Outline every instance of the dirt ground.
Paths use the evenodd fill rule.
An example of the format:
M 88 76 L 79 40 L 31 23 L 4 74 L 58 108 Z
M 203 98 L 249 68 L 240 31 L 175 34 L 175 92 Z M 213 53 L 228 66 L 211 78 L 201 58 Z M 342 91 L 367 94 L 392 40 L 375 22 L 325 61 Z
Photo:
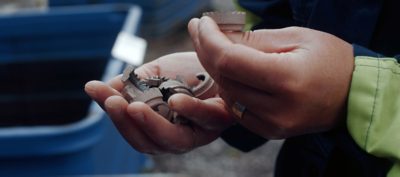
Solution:
M 220 177 L 224 176 L 235 177 L 272 177 L 273 175 L 274 164 L 277 153 L 283 141 L 272 141 L 248 153 L 244 153 L 231 147 L 221 140 L 220 139 L 215 142 L 182 155 L 167 155 L 153 156 L 154 167 L 150 170 L 153 172 L 172 173 L 182 174 L 189 177 Z
M 156 173 L 169 173 L 178 174 L 189 177 L 219 177 L 223 176 L 236 177 L 272 177 L 276 156 L 283 141 L 271 141 L 264 145 L 248 153 L 243 153 L 227 145 L 224 141 L 220 139 L 210 144 L 181 155 L 166 155 L 152 156 L 152 162 L 151 167 L 147 172 Z M 185 51 L 193 51 L 193 47 L 185 27 L 172 34 L 162 38 L 152 39 L 148 39 L 148 49 L 145 60 L 149 61 L 166 54 Z M 214 0 L 212 4 L 213 8 L 220 10 L 225 10 L 234 9 L 231 0 Z

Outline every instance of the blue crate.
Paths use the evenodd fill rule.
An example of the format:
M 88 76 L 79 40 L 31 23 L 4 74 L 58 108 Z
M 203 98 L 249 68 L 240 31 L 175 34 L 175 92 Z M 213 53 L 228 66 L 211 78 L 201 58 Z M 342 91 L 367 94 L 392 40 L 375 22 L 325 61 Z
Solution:
M 147 167 L 150 161 L 150 159 L 145 155 L 139 153 L 132 148 L 124 139 L 115 127 L 109 117 L 105 115 L 104 118 L 105 118 L 104 122 L 105 126 L 103 141 L 102 139 L 97 145 L 98 147 L 93 148 L 92 154 L 97 154 L 93 157 L 94 163 L 94 174 L 130 174 L 143 172 Z
M 59 124 L 81 120 L 87 112 L 90 99 L 82 90 L 82 86 L 89 80 L 99 79 L 102 75 L 110 56 L 110 52 L 116 37 L 123 25 L 131 6 L 126 4 L 114 4 L 110 5 L 79 6 L 54 8 L 47 11 L 28 11 L 0 16 L 0 72 L 0 81 L 3 85 L 0 90 L 0 126 L 35 125 L 52 124 L 59 120 Z
M 0 36 L 0 61 L 10 60 L 14 62 L 17 60 L 21 60 L 25 61 L 30 60 L 62 58 L 71 58 L 104 57 L 104 55 L 108 55 L 113 45 L 113 43 L 124 22 L 129 6 L 121 4 L 115 4 L 113 5 L 105 5 L 83 6 L 66 7 L 52 8 L 46 11 L 30 11 L 7 15 L 0 16 L 0 27 L 1 31 Z
M 121 61 L 109 60 L 110 52 L 113 41 L 105 47 L 95 44 L 83 47 L 91 52 L 85 52 L 72 46 L 54 53 L 50 51 L 41 51 L 34 43 L 27 45 L 23 49 L 8 45 L 11 42 L 23 43 L 34 38 L 25 38 L 20 36 L 34 36 L 42 40 L 55 37 L 61 41 L 55 40 L 42 45 L 51 45 L 66 40 L 74 34 L 81 34 L 77 25 L 68 30 L 69 23 L 63 25 L 62 21 L 90 23 L 90 11 L 97 14 L 101 17 L 97 24 L 82 24 L 82 29 L 102 30 L 102 25 L 105 29 L 112 24 L 118 27 L 106 33 L 115 37 L 119 31 L 128 12 L 136 12 L 134 17 L 130 18 L 137 22 L 140 15 L 140 8 L 120 5 L 101 5 L 86 7 L 73 7 L 54 9 L 47 12 L 29 12 L 4 16 L 0 16 L 0 25 L 2 29 L 0 44 L 7 46 L 0 49 L 0 79 L 2 83 L 0 98 L 0 104 L 8 104 L 7 112 L 0 113 L 0 121 L 16 121 L 5 114 L 14 112 L 24 120 L 23 125 L 15 124 L 0 127 L 0 176 L 61 176 L 78 175 L 136 173 L 141 171 L 147 159 L 144 155 L 133 150 L 118 133 L 105 114 L 96 104 L 90 101 L 83 91 L 83 86 L 86 81 L 93 79 L 108 80 L 121 72 L 123 65 Z M 42 120 L 43 118 L 57 122 L 50 125 L 43 124 L 32 126 L 26 126 L 27 122 Z M 36 112 L 28 117 L 21 116 L 25 110 L 36 111 L 41 107 L 46 107 L 48 112 Z M 57 121 L 63 118 L 63 116 L 73 116 L 74 121 L 69 123 Z M 92 31 L 95 35 L 88 34 L 90 38 L 103 34 Z M 10 52 L 10 48 L 14 51 L 26 51 L 22 54 Z M 132 25 L 131 29 L 136 29 L 137 23 L 128 23 Z M 83 17 L 75 20 L 68 19 L 69 12 L 72 18 Z M 45 31 L 35 30 L 40 28 Z M 16 31 L 12 30 L 19 27 Z M 45 36 L 49 34 L 54 36 Z M 88 36 L 79 36 L 83 38 Z
M 146 156 L 135 151 L 124 141 L 103 111 L 96 104 L 92 103 L 89 112 L 85 118 L 78 122 L 70 124 L 54 126 L 19 127 L 5 128 L 0 128 L 0 176 L 44 176 L 90 174 L 107 174 L 138 173 L 144 166 L 147 160 Z M 110 77 L 120 73 L 123 65 L 121 61 L 111 60 L 104 80 L 108 80 Z
M 85 118 L 88 112 L 90 102 L 91 102 L 90 98 L 80 90 L 81 91 L 66 91 L 58 93 L 52 92 L 53 93 L 31 94 L 0 94 L 0 104 L 1 108 L 0 111 L 1 115 L 0 120 L 0 127 L 30 126 L 39 125 L 61 125 L 79 121 Z

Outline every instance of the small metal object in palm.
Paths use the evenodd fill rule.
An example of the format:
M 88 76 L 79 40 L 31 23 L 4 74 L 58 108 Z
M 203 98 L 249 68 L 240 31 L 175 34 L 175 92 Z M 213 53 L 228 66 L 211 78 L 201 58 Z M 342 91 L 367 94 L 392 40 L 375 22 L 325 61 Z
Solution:
M 174 94 L 181 93 L 202 99 L 213 97 L 216 93 L 217 89 L 216 85 L 209 75 L 206 72 L 197 74 L 197 78 L 200 83 L 193 87 L 189 86 L 181 76 L 177 75 L 175 79 L 159 76 L 154 76 L 142 79 L 139 78 L 135 73 L 135 66 L 130 65 L 125 68 L 123 73 L 122 80 L 124 87 L 122 91 L 123 96 L 129 103 L 137 101 L 143 102 L 147 104 L 154 110 L 171 122 L 174 123 L 187 123 L 187 120 L 182 118 L 175 112 L 170 109 L 167 102 L 170 96 Z
M 227 31 L 238 32 L 243 31 L 243 27 L 244 29 L 246 15 L 245 12 L 234 11 L 232 12 L 205 12 L 204 11 L 203 16 L 207 16 L 211 18 L 216 22 L 219 27 L 221 31 Z

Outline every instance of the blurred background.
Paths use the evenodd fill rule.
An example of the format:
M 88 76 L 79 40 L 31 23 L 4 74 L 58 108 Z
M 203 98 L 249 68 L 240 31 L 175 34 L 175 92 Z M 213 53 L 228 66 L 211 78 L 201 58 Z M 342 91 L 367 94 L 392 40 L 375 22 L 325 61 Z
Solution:
M 233 10 L 234 6 L 231 0 L 0 0 L 0 172 L 0 176 L 68 176 L 75 175 L 98 176 L 117 176 L 121 175 L 134 176 L 180 176 L 184 177 L 217 176 L 248 177 L 272 176 L 276 155 L 283 141 L 272 141 L 248 153 L 242 153 L 219 140 L 188 153 L 180 155 L 166 155 L 148 156 L 137 152 L 124 141 L 102 110 L 87 97 L 83 90 L 84 84 L 90 80 L 107 80 L 120 73 L 124 66 L 124 62 L 113 58 L 111 52 L 118 35 L 121 31 L 146 39 L 148 46 L 145 52 L 144 63 L 169 53 L 193 50 L 186 26 L 191 17 L 199 17 L 203 11 L 222 11 Z

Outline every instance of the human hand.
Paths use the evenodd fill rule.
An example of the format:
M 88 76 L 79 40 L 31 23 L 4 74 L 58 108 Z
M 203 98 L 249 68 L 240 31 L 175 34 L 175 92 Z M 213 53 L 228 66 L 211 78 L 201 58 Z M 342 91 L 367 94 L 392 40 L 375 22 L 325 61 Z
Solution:
M 225 109 L 224 103 L 221 98 L 210 98 L 206 100 L 202 100 L 181 94 L 177 94 L 170 97 L 169 101 L 169 105 L 171 109 L 186 118 L 190 120 L 190 124 L 186 125 L 182 124 L 173 124 L 155 112 L 146 104 L 139 102 L 134 102 L 130 104 L 122 97 L 120 92 L 124 86 L 119 75 L 113 79 L 107 84 L 97 81 L 88 82 L 85 86 L 85 90 L 109 115 L 119 131 L 130 144 L 133 147 L 140 152 L 152 154 L 167 153 L 182 153 L 202 145 L 207 144 L 219 137 L 220 132 L 233 123 L 233 120 Z M 199 62 L 194 52 L 187 52 L 168 55 L 146 64 L 135 70 L 140 78 L 144 78 L 157 75 L 173 78 L 178 74 L 182 76 L 189 85 L 196 85 L 198 81 L 196 74 L 204 71 Z
M 294 27 L 272 30 L 258 30 L 251 32 L 221 32 L 213 20 L 208 17 L 204 17 L 200 19 L 192 19 L 189 24 L 189 30 L 199 58 L 203 66 L 219 85 L 220 95 L 230 108 L 237 102 L 246 107 L 243 117 L 239 118 L 239 122 L 248 129 L 266 138 L 279 139 L 304 134 L 329 130 L 338 124 L 345 116 L 345 109 L 354 63 L 354 59 L 351 45 L 332 35 L 322 32 L 304 28 Z

